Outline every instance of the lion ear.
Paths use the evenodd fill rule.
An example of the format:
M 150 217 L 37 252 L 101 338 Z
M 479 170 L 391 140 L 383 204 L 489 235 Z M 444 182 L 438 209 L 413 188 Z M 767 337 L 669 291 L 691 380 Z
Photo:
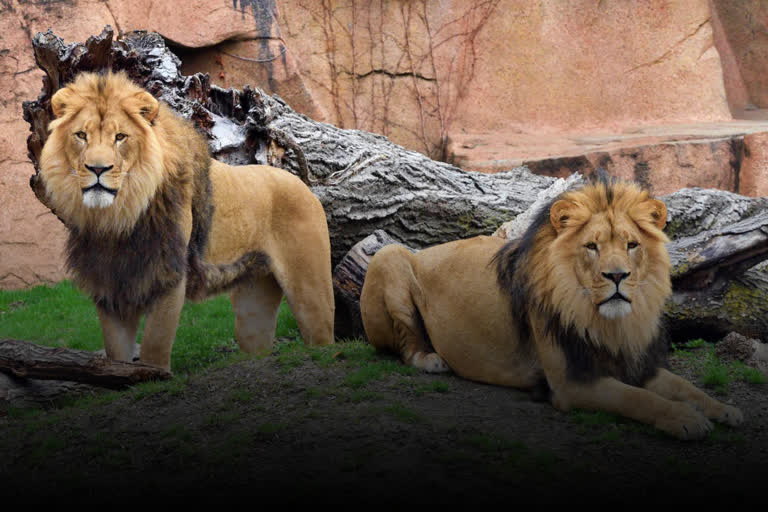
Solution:
M 145 91 L 141 91 L 123 101 L 123 108 L 130 113 L 136 113 L 140 115 L 150 122 L 154 121 L 158 114 L 159 110 L 159 102 L 149 93 Z
M 568 218 L 570 218 L 572 209 L 575 207 L 574 203 L 566 200 L 559 200 L 554 202 L 550 209 L 550 220 L 553 226 L 558 233 L 566 227 Z
M 76 101 L 78 95 L 68 87 L 65 87 L 58 90 L 51 99 L 51 106 L 53 113 L 56 118 L 62 117 L 73 105 Z
M 658 229 L 663 230 L 666 224 L 667 216 L 667 207 L 662 201 L 655 199 L 649 199 L 635 207 L 631 214 L 634 218 L 652 222 Z

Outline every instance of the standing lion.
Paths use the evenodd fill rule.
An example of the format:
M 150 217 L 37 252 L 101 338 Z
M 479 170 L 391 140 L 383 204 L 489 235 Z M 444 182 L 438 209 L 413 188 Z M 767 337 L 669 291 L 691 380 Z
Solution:
M 206 141 L 191 125 L 122 74 L 82 74 L 52 97 L 51 106 L 56 119 L 50 124 L 50 134 L 40 157 L 40 177 L 45 185 L 46 203 L 63 221 L 69 230 L 66 261 L 76 284 L 95 301 L 109 358 L 131 361 L 140 317 L 147 314 L 139 359 L 143 362 L 169 369 L 172 346 L 185 297 L 197 299 L 229 290 L 235 312 L 237 342 L 244 352 L 257 352 L 271 347 L 280 301 L 285 294 L 305 342 L 315 345 L 333 344 L 334 303 L 331 279 L 330 243 L 325 214 L 320 202 L 299 179 L 285 171 L 266 166 L 229 166 L 211 159 Z
M 564 410 L 575 408 L 610 411 L 649 424 L 683 439 L 700 438 L 712 428 L 711 419 L 733 425 L 742 423 L 743 415 L 736 407 L 724 405 L 664 368 L 667 346 L 660 322 L 664 303 L 671 293 L 670 262 L 665 243 L 666 206 L 633 184 L 604 182 L 566 193 L 542 210 L 521 239 L 509 242 L 496 237 L 479 237 L 436 246 L 413 254 L 398 244 L 384 247 L 372 258 L 366 274 L 360 302 L 365 331 L 373 346 L 398 353 L 406 363 L 433 373 L 450 369 L 464 378 L 505 386 L 545 391 L 556 408 Z

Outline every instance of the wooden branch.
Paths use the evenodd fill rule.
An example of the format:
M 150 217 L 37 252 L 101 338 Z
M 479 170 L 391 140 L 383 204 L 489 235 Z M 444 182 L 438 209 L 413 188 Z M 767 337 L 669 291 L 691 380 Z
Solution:
M 694 236 L 684 237 L 672 242 L 668 248 L 673 266 L 672 278 L 676 290 L 691 290 L 715 287 L 718 282 L 729 281 L 768 257 L 768 210 L 727 227 L 702 232 Z
M 373 255 L 383 246 L 398 242 L 382 230 L 378 230 L 356 244 L 352 248 L 335 268 L 333 274 L 333 280 L 336 310 L 336 336 L 352 338 L 365 337 L 361 316 L 359 302 L 366 271 Z
M 173 377 L 169 371 L 149 365 L 112 360 L 89 351 L 61 348 L 46 347 L 18 340 L 5 339 L 0 341 L 0 370 L 15 377 L 48 380 L 65 380 L 95 385 L 115 389 L 121 389 L 137 383 L 149 380 L 164 380 Z
M 17 407 L 29 407 L 33 406 L 44 407 L 52 405 L 59 399 L 97 393 L 106 389 L 95 386 L 70 381 L 46 380 L 19 378 L 0 372 L 0 404 L 7 404 Z

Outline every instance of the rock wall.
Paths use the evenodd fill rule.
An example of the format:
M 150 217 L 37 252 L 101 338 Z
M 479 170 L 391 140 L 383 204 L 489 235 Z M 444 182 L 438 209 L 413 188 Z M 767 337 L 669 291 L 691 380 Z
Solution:
M 623 0 L 477 0 L 187 0 L 0 0 L 0 288 L 14 288 L 61 280 L 64 229 L 35 199 L 26 182 L 33 171 L 26 155 L 27 124 L 21 119 L 21 102 L 37 97 L 43 75 L 36 68 L 29 41 L 36 32 L 51 28 L 67 41 L 83 41 L 109 24 L 120 32 L 143 29 L 161 32 L 182 58 L 185 73 L 206 71 L 218 85 L 237 88 L 250 83 L 283 97 L 291 106 L 317 120 L 380 133 L 409 148 L 477 170 L 496 171 L 522 163 L 543 174 L 564 175 L 576 170 L 588 173 L 600 164 L 618 175 L 643 180 L 659 194 L 684 186 L 710 186 L 753 195 L 768 195 L 768 123 L 761 109 L 768 108 L 768 81 L 763 64 L 768 56 L 767 8 L 760 0 L 704 0 L 627 2 Z

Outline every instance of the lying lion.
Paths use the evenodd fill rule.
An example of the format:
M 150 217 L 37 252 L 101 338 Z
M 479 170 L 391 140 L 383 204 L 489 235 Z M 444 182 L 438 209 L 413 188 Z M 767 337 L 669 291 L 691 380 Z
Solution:
M 45 185 L 45 202 L 68 226 L 67 263 L 76 284 L 95 301 L 109 358 L 131 361 L 140 317 L 147 314 L 140 355 L 140 361 L 169 369 L 171 350 L 185 296 L 196 299 L 229 290 L 235 312 L 237 341 L 244 352 L 257 352 L 271 347 L 280 301 L 285 294 L 306 343 L 326 345 L 333 342 L 334 303 L 331 279 L 330 244 L 324 209 L 308 188 L 290 173 L 267 166 L 232 167 L 211 159 L 206 141 L 191 125 L 122 74 L 83 74 L 54 94 L 50 103 L 55 117 L 40 159 L 40 177 Z
M 413 254 L 402 246 L 390 245 L 380 250 L 371 260 L 364 283 L 360 304 L 365 331 L 373 346 L 398 353 L 407 364 L 432 372 L 452 370 L 462 377 L 488 383 L 525 389 L 544 389 L 555 407 L 564 411 L 574 408 L 610 411 L 651 425 L 683 439 L 700 438 L 713 428 L 709 418 L 732 425 L 742 423 L 743 415 L 737 408 L 719 403 L 684 379 L 664 369 L 667 345 L 660 323 L 664 302 L 671 293 L 670 266 L 663 229 L 667 217 L 666 206 L 633 184 L 601 182 L 562 195 L 540 213 L 520 240 L 509 242 L 499 238 L 485 236 L 439 245 Z

